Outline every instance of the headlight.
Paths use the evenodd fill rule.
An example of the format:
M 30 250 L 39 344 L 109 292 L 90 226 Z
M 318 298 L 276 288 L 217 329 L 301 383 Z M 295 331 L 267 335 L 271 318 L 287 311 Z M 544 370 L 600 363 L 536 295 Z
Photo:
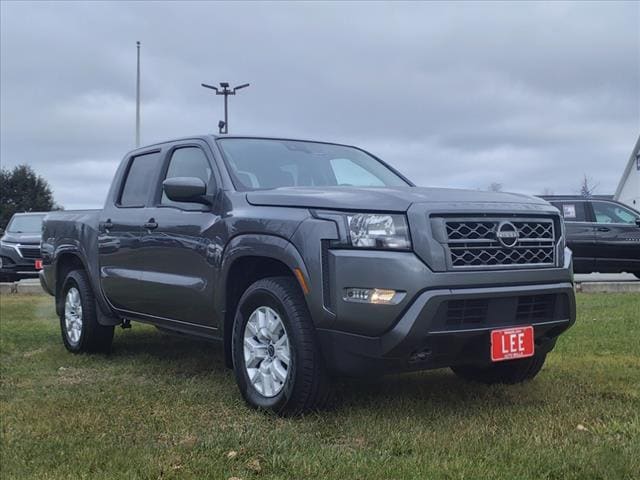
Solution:
M 392 249 L 407 250 L 411 248 L 411 242 L 407 225 L 406 216 L 397 214 L 378 214 L 359 213 L 347 215 L 347 219 L 349 239 L 352 246 L 362 248 L 369 248 Z

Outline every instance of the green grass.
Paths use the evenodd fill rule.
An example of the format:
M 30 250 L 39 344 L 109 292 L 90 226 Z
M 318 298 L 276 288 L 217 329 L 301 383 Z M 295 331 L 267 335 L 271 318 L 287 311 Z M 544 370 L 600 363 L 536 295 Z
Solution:
M 447 370 L 388 377 L 376 381 L 342 382 L 337 387 L 338 403 L 334 410 L 297 419 L 279 419 L 245 408 L 236 388 L 232 373 L 224 368 L 221 349 L 216 345 L 164 335 L 152 328 L 135 324 L 131 330 L 117 330 L 113 355 L 71 355 L 63 349 L 51 297 L 2 296 L 0 328 L 1 377 L 0 410 L 2 425 L 0 469 L 1 478 L 108 478 L 299 479 L 363 479 L 608 478 L 640 478 L 640 295 L 579 295 L 579 317 L 576 325 L 560 339 L 541 374 L 528 385 L 489 387 L 461 382 Z

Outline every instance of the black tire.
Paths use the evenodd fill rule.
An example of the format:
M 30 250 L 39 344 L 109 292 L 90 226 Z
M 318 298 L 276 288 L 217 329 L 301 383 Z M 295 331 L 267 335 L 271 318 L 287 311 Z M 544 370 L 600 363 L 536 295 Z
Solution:
M 527 381 L 532 379 L 539 373 L 543 366 L 546 358 L 546 354 L 537 354 L 528 358 L 516 360 L 505 361 L 485 367 L 465 366 L 461 366 L 451 367 L 454 373 L 465 380 L 488 384 L 515 384 Z
M 74 270 L 69 272 L 63 284 L 61 301 L 63 305 L 62 312 L 60 316 L 60 325 L 63 342 L 67 350 L 73 353 L 110 353 L 114 331 L 114 326 L 104 326 L 98 323 L 97 316 L 97 307 L 95 297 L 85 270 Z M 82 310 L 81 315 L 82 319 L 79 338 L 76 342 L 70 339 L 66 326 L 65 316 L 67 308 L 66 302 L 67 294 L 73 288 L 78 289 Z
M 315 332 L 305 300 L 296 281 L 288 277 L 273 277 L 260 280 L 251 285 L 241 297 L 235 315 L 232 338 L 232 352 L 233 364 L 236 380 L 244 400 L 252 407 L 272 412 L 284 416 L 300 414 L 325 407 L 330 397 L 330 384 L 317 342 Z M 289 341 L 290 355 L 291 361 L 287 370 L 287 377 L 277 395 L 270 397 L 264 396 L 252 385 L 245 367 L 244 348 L 243 349 L 245 327 L 252 312 L 260 307 L 267 307 L 274 310 L 280 318 Z

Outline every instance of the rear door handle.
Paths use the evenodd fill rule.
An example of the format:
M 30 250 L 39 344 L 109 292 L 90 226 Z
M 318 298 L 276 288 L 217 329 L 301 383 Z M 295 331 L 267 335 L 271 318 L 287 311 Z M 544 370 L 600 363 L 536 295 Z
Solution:
M 158 224 L 153 218 L 148 221 L 149 222 L 144 223 L 143 227 L 146 229 L 151 230 L 156 229 L 158 226 Z
M 606 227 L 598 227 L 596 230 L 599 232 L 609 232 L 610 230 L 610 228 Z

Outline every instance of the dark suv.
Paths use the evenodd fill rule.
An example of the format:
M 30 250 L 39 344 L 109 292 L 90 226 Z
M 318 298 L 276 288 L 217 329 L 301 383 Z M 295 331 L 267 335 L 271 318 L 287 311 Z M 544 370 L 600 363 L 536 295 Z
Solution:
M 11 219 L 4 234 L 0 240 L 0 282 L 10 282 L 25 278 L 37 278 L 41 263 L 40 247 L 42 224 L 46 212 L 35 212 L 31 213 L 17 213 Z
M 559 209 L 564 218 L 567 232 L 567 245 L 573 252 L 574 269 L 576 273 L 589 273 L 593 272 L 608 273 L 631 273 L 640 279 L 640 213 L 627 205 L 607 198 L 595 197 L 586 198 L 581 196 L 544 196 L 543 198 Z

